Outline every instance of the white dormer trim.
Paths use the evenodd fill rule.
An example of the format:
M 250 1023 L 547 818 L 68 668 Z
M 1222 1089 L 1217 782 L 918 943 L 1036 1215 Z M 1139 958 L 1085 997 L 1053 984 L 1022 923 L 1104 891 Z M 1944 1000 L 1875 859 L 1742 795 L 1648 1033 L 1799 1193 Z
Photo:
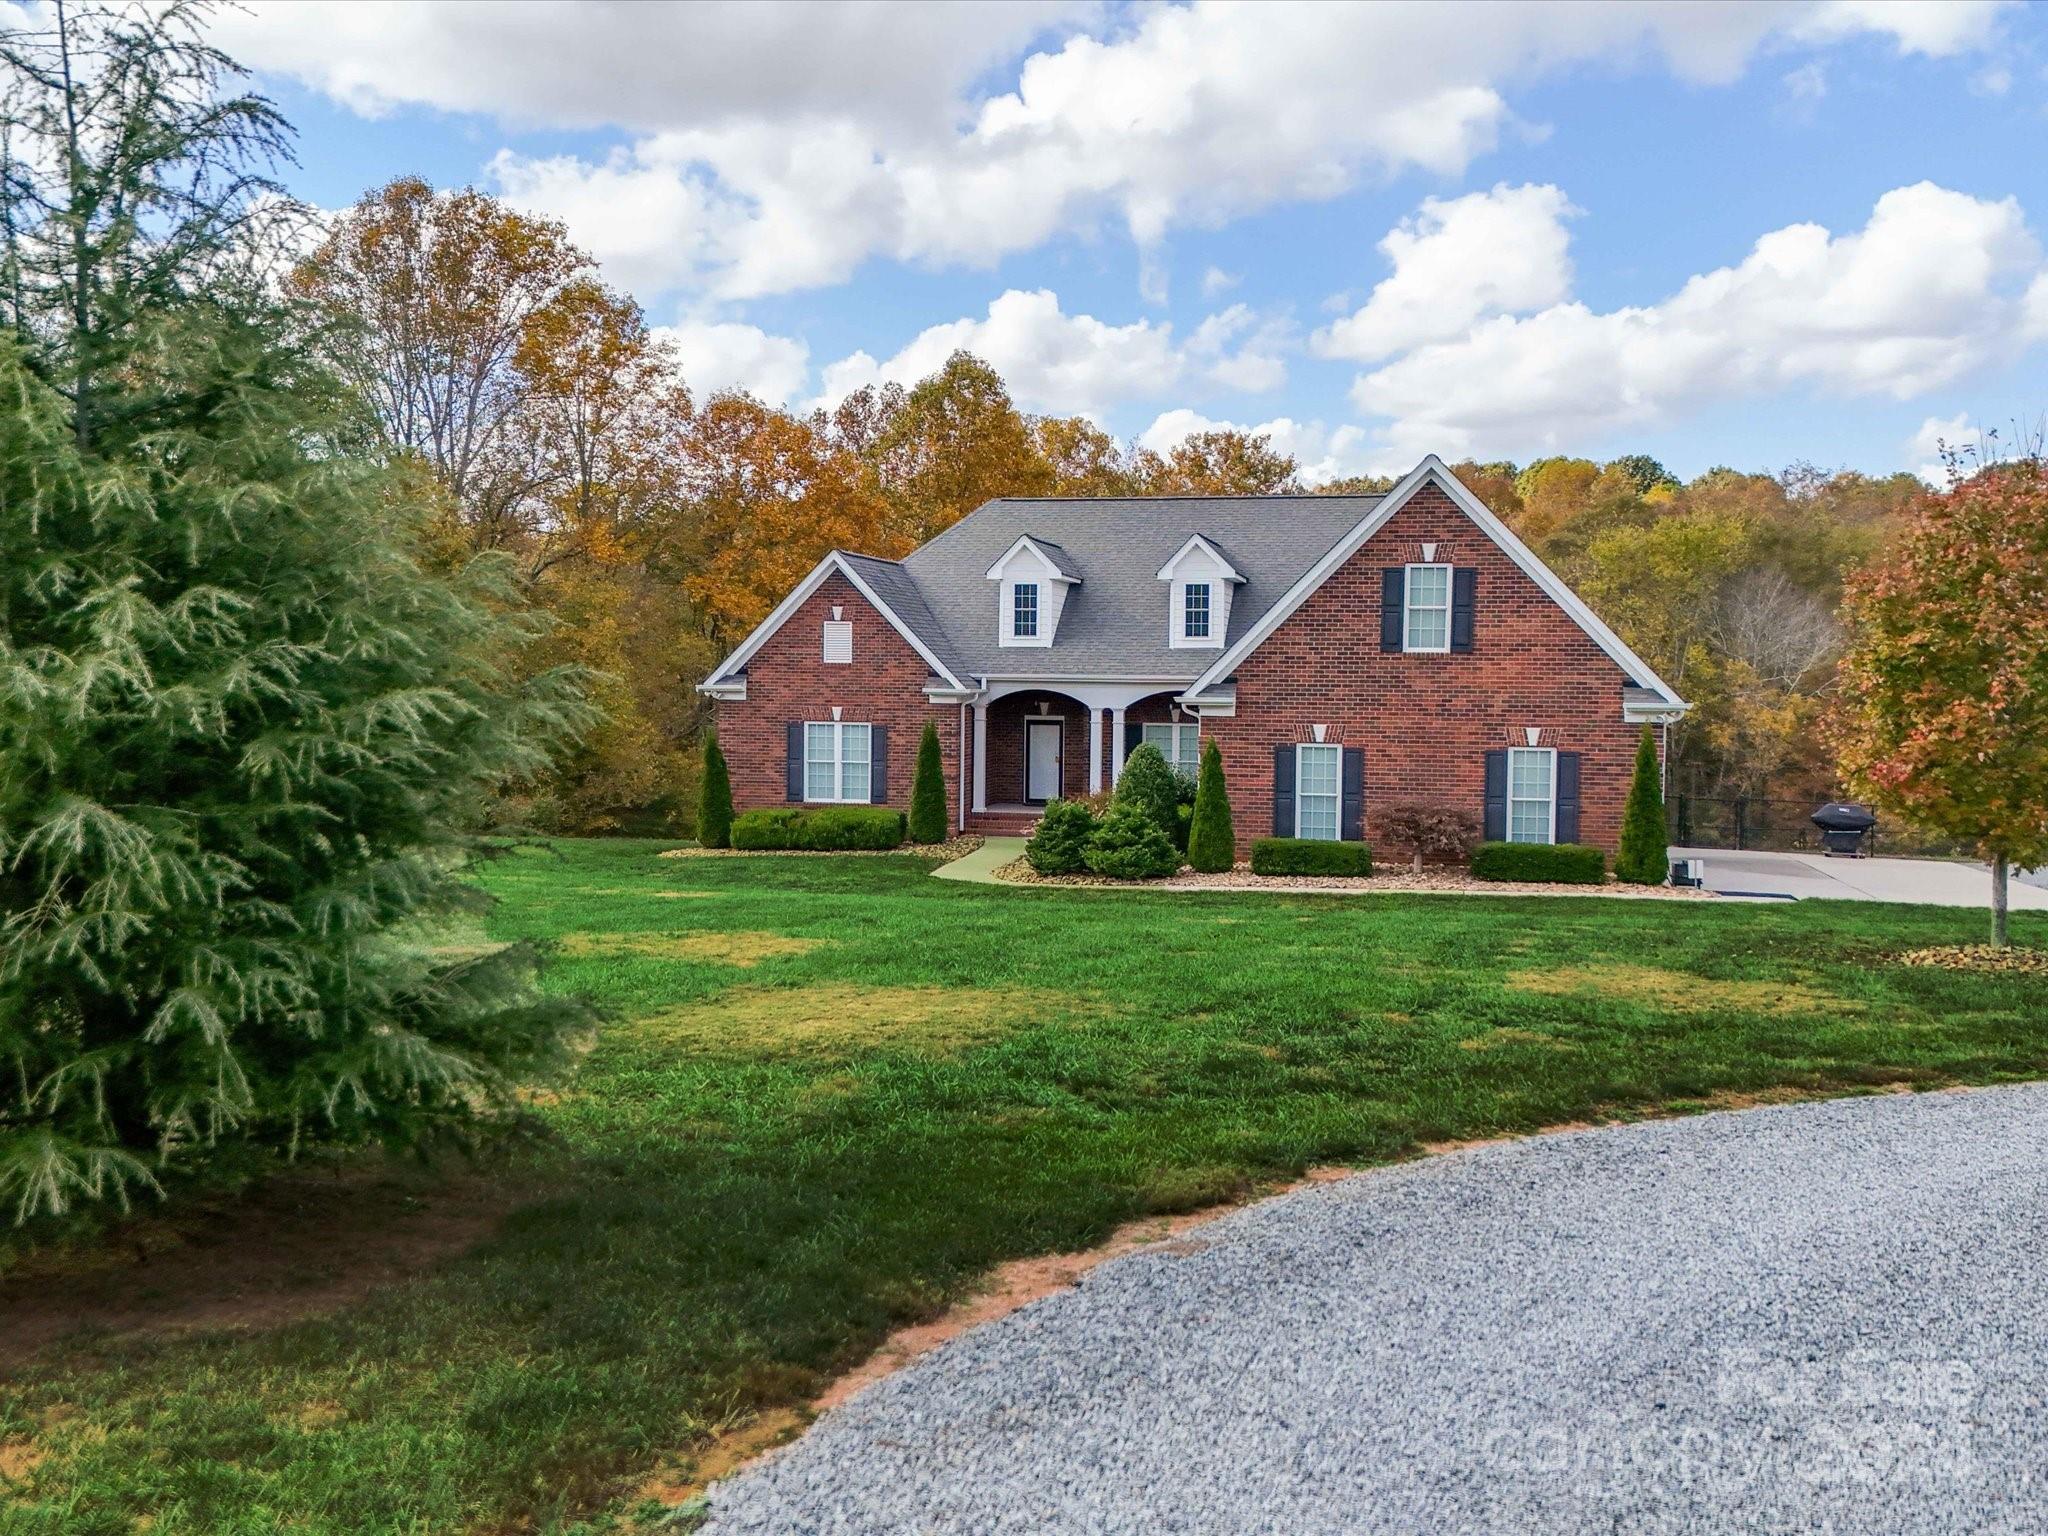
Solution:
M 1004 648 L 1050 648 L 1070 589 L 1079 584 L 1079 578 L 1067 575 L 1041 544 L 1027 535 L 1019 537 L 987 571 L 987 579 L 995 584 L 997 601 L 996 630 L 998 645 Z M 1037 587 L 1036 635 L 1016 635 L 1014 624 L 1016 590 L 1021 584 Z
M 1190 536 L 1173 556 L 1162 566 L 1156 577 L 1161 580 L 1172 580 L 1178 566 L 1196 550 L 1204 552 L 1212 563 L 1212 570 L 1233 583 L 1241 584 L 1247 579 L 1236 570 L 1218 548 L 1202 535 L 1196 534 Z
M 1374 509 L 1331 548 L 1232 646 L 1182 693 L 1195 699 L 1229 679 L 1238 665 L 1281 626 L 1333 574 L 1342 567 L 1425 485 L 1434 484 L 1616 663 L 1632 683 L 1663 695 L 1662 709 L 1673 719 L 1691 707 L 1610 629 L 1592 610 L 1432 454 L 1377 503 Z
M 1221 650 L 1228 630 L 1233 590 L 1246 579 L 1211 541 L 1198 534 L 1190 536 L 1158 572 L 1156 578 L 1168 584 L 1167 638 L 1170 649 Z M 1207 636 L 1192 636 L 1187 633 L 1187 595 L 1190 585 L 1207 585 L 1209 621 Z

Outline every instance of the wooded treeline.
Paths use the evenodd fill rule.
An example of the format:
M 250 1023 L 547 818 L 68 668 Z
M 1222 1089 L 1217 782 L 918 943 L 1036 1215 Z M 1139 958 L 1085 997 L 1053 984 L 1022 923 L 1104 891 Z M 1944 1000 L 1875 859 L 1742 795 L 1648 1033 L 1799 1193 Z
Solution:
M 831 547 L 899 557 L 991 496 L 1300 492 L 1297 465 L 1264 437 L 1226 429 L 1199 434 L 1164 454 L 1116 440 L 1083 417 L 1036 417 L 1019 410 L 995 370 L 963 352 L 914 387 L 864 387 L 827 412 L 779 410 L 740 392 L 693 393 L 689 365 L 628 297 L 605 286 L 561 226 L 515 212 L 476 191 L 437 192 L 417 179 L 399 179 L 337 218 L 290 284 L 324 319 L 313 341 L 364 391 L 387 443 L 438 503 L 438 552 L 451 565 L 484 548 L 512 555 L 534 600 L 559 621 L 528 661 L 536 669 L 573 661 L 599 670 L 607 719 L 566 765 L 509 808 L 512 816 L 555 831 L 686 830 L 703 711 L 691 686 Z M 1672 734 L 1677 780 L 1698 794 L 1820 796 L 1835 786 L 1816 724 L 1832 688 L 1843 577 L 1888 538 L 1920 485 L 1907 473 L 1878 478 L 1799 465 L 1775 475 L 1718 468 L 1684 484 L 1640 454 L 1602 463 L 1570 458 L 1454 466 L 1462 478 L 1698 707 Z M 1324 492 L 1383 490 L 1388 482 L 1358 479 L 1315 487 Z

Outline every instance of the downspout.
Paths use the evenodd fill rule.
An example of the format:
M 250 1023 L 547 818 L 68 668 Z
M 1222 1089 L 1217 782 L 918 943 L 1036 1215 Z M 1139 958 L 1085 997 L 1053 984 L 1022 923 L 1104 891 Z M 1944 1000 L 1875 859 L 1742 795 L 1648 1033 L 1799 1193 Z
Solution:
M 963 700 L 959 707 L 959 745 L 956 757 L 956 832 L 964 833 L 966 817 L 967 767 L 967 729 L 968 705 Z

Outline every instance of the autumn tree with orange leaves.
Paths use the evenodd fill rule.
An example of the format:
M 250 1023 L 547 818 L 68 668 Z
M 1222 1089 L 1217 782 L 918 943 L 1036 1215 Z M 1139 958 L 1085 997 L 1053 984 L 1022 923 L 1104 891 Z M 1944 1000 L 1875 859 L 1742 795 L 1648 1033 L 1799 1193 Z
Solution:
M 2048 465 L 2032 457 L 1994 465 L 1942 492 L 1922 495 L 1908 527 L 1888 556 L 1851 580 L 1843 608 L 1853 638 L 1840 668 L 1845 708 L 1837 743 L 1844 772 L 1857 791 L 1916 825 L 1971 845 L 1993 868 L 1993 944 L 2007 945 L 2010 869 L 2048 865 Z

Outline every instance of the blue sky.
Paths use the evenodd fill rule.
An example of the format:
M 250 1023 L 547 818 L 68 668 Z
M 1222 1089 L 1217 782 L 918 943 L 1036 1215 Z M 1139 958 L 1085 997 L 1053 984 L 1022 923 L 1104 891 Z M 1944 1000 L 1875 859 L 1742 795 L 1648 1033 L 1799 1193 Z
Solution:
M 485 189 L 558 218 L 674 337 L 694 388 L 737 385 L 801 407 L 873 378 L 914 378 L 963 343 L 1001 366 L 1027 409 L 1091 414 L 1120 435 L 1161 443 L 1206 421 L 1266 426 L 1317 475 L 1404 467 L 1420 456 L 1654 453 L 1683 475 L 1720 463 L 1774 469 L 1795 458 L 1882 471 L 1928 464 L 1932 438 L 2035 418 L 2048 406 L 2039 365 L 2048 330 L 2043 16 L 2024 6 L 1839 0 L 1785 5 L 1420 7 L 1039 4 L 771 6 L 300 3 L 222 17 L 221 42 L 253 67 L 301 130 L 296 191 L 331 208 L 402 172 Z

